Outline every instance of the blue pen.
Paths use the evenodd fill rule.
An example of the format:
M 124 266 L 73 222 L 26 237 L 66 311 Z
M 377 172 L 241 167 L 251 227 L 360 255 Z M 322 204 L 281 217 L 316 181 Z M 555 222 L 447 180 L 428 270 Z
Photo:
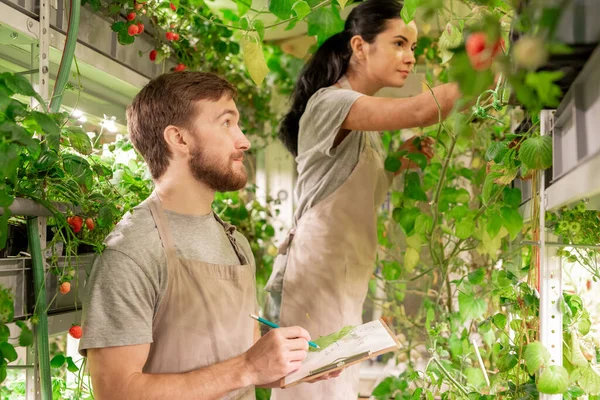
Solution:
M 250 317 L 258 321 L 259 322 L 264 324 L 270 327 L 276 329 L 281 327 L 278 325 L 265 319 L 253 314 L 250 314 Z M 315 343 L 309 340 L 308 345 L 316 349 L 320 347 Z

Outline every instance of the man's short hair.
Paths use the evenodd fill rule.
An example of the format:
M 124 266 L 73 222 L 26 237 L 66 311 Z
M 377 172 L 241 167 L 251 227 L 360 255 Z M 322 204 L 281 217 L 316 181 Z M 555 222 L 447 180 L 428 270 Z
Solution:
M 130 138 L 134 146 L 145 160 L 154 179 L 158 179 L 165 173 L 172 155 L 164 138 L 164 131 L 167 126 L 172 125 L 187 129 L 193 129 L 192 125 L 197 113 L 196 102 L 201 100 L 218 101 L 225 95 L 235 99 L 237 95 L 237 89 L 226 80 L 212 73 L 188 71 L 164 73 L 153 79 L 137 94 L 132 103 L 127 109 L 127 122 Z

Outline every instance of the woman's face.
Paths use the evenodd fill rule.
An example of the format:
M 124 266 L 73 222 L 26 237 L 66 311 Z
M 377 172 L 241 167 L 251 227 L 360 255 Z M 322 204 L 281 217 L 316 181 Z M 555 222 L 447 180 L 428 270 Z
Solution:
M 413 20 L 407 26 L 402 19 L 398 18 L 392 20 L 388 20 L 386 29 L 377 36 L 373 43 L 363 43 L 364 47 L 364 57 L 363 64 L 366 75 L 369 79 L 383 87 L 400 87 L 404 85 L 405 81 L 409 74 L 413 69 L 416 61 L 414 55 L 417 38 L 417 27 Z

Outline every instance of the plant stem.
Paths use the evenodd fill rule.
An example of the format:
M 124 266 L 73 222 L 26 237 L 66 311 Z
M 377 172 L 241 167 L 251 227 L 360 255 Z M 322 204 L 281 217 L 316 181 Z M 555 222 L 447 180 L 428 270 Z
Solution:
M 455 386 L 464 396 L 468 398 L 468 394 L 469 394 L 465 388 L 448 372 L 438 359 L 434 356 L 432 359 L 435 364 L 439 367 L 442 372 Z

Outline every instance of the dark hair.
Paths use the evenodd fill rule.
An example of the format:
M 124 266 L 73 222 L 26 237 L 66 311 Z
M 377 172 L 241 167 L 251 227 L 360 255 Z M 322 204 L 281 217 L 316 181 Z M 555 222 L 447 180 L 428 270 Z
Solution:
M 167 126 L 172 125 L 190 129 L 197 112 L 196 102 L 201 100 L 218 101 L 225 95 L 235 99 L 237 93 L 236 88 L 226 80 L 212 73 L 188 71 L 164 73 L 153 79 L 137 94 L 132 103 L 127 109 L 127 122 L 130 138 L 134 146 L 145 160 L 154 179 L 160 178 L 167 169 L 171 153 L 164 138 L 164 131 Z
M 360 35 L 367 43 L 372 43 L 378 35 L 386 29 L 387 21 L 399 18 L 403 5 L 397 0 L 367 0 L 356 7 L 351 11 L 345 23 L 345 30 L 332 36 L 323 43 L 305 66 L 301 72 L 292 95 L 292 107 L 282 121 L 279 130 L 279 138 L 290 152 L 296 157 L 298 153 L 298 144 L 299 122 L 310 97 L 320 89 L 334 84 L 346 73 L 352 53 L 349 40 L 356 35 Z

